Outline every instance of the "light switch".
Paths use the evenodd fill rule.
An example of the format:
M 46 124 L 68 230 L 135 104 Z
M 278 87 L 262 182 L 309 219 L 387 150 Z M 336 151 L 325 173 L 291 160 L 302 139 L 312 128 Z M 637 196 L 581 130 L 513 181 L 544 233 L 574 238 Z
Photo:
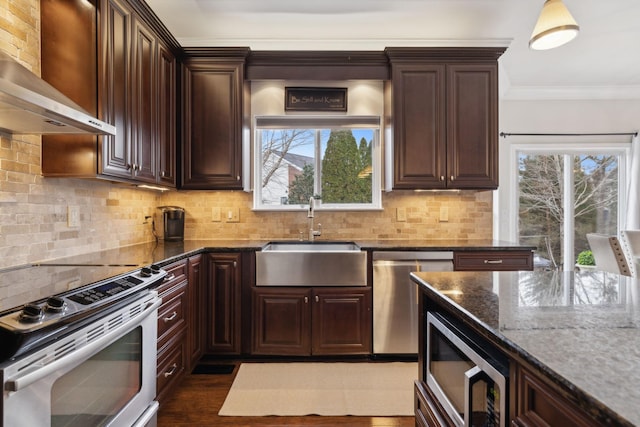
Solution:
M 212 221 L 215 222 L 220 222 L 221 220 L 221 211 L 220 207 L 212 207 Z
M 80 210 L 79 206 L 69 205 L 68 208 L 68 227 L 80 227 Z
M 448 207 L 444 206 L 441 206 L 440 208 L 440 212 L 439 221 L 442 222 L 448 222 Z
M 399 222 L 406 222 L 406 208 L 402 207 L 398 207 L 396 211 L 396 220 Z
M 239 222 L 239 208 L 228 208 L 227 213 L 226 222 L 230 223 L 234 223 Z

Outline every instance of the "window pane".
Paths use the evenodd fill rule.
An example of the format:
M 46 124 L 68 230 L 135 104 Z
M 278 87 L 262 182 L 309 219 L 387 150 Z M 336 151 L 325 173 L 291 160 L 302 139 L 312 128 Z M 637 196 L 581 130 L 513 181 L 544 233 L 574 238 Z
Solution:
M 360 130 L 356 131 L 340 129 L 341 130 L 325 130 L 321 132 L 322 159 L 321 182 L 321 195 L 323 204 L 359 204 L 372 202 L 372 158 L 373 130 Z
M 590 249 L 585 234 L 594 232 L 615 235 L 618 231 L 618 206 L 619 156 L 599 154 L 554 154 L 546 155 L 521 152 L 518 157 L 519 217 L 518 226 L 520 243 L 534 245 L 538 248 L 536 260 L 539 267 L 563 266 L 563 255 L 564 239 L 572 239 L 569 243 L 575 253 L 569 255 L 575 259 L 581 251 Z M 565 223 L 565 199 L 571 200 L 571 212 L 566 213 L 573 216 L 573 225 Z M 571 165 L 571 171 L 565 171 L 565 164 Z
M 314 193 L 314 169 L 315 159 L 314 154 L 315 134 L 312 130 L 304 129 L 272 129 L 260 131 L 262 158 L 260 178 L 261 178 L 261 187 L 262 205 L 268 205 L 305 204 Z
M 306 124 L 300 116 L 293 119 L 285 118 L 257 119 L 256 140 L 257 144 L 255 200 L 255 208 L 304 208 L 312 196 L 318 200 L 316 207 L 335 208 L 379 208 L 380 198 L 380 172 L 375 170 L 380 164 L 373 159 L 379 155 L 379 126 L 373 124 L 373 119 L 364 117 L 334 119 L 335 125 L 328 127 L 328 118 L 310 120 Z
M 541 155 L 521 153 L 519 157 L 519 221 L 518 226 L 520 243 L 535 245 L 538 249 L 536 253 L 542 262 L 546 262 L 552 265 L 559 265 L 562 261 L 563 220 L 564 216 L 563 203 L 563 186 L 564 164 L 562 155 Z

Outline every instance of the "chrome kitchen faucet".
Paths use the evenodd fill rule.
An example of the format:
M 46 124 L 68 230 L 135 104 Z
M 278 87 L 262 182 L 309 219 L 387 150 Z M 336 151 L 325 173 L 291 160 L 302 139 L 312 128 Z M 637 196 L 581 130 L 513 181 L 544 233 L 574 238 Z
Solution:
M 309 220 L 309 235 L 308 237 L 309 241 L 313 242 L 316 236 L 321 236 L 321 224 L 318 224 L 318 230 L 314 230 L 314 218 L 315 200 L 312 195 L 309 200 L 309 207 L 307 216 Z

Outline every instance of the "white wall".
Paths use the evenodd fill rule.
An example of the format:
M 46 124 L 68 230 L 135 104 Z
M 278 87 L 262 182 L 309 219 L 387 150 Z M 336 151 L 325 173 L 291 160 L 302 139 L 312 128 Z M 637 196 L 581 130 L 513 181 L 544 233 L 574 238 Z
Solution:
M 640 100 L 509 100 L 501 99 L 500 104 L 500 116 L 499 131 L 506 133 L 614 133 L 635 132 L 640 130 Z M 543 143 L 552 141 L 554 137 L 538 137 L 512 136 L 499 139 L 500 161 L 500 186 L 494 195 L 494 237 L 501 240 L 513 240 L 514 236 L 509 233 L 515 229 L 515 217 L 510 210 L 509 202 L 515 193 L 509 178 L 508 171 L 514 161 L 509 158 L 510 146 L 513 142 L 525 143 Z M 584 143 L 605 141 L 605 137 L 562 137 L 563 142 L 580 142 Z M 606 137 L 606 142 L 630 142 L 631 136 Z

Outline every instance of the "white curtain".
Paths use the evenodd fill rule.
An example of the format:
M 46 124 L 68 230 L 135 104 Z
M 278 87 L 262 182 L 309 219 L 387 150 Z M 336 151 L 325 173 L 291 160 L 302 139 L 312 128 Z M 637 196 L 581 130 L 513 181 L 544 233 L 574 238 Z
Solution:
M 640 138 L 637 133 L 632 139 L 631 146 L 631 168 L 630 166 L 627 194 L 627 200 L 626 223 L 623 229 L 640 230 Z

